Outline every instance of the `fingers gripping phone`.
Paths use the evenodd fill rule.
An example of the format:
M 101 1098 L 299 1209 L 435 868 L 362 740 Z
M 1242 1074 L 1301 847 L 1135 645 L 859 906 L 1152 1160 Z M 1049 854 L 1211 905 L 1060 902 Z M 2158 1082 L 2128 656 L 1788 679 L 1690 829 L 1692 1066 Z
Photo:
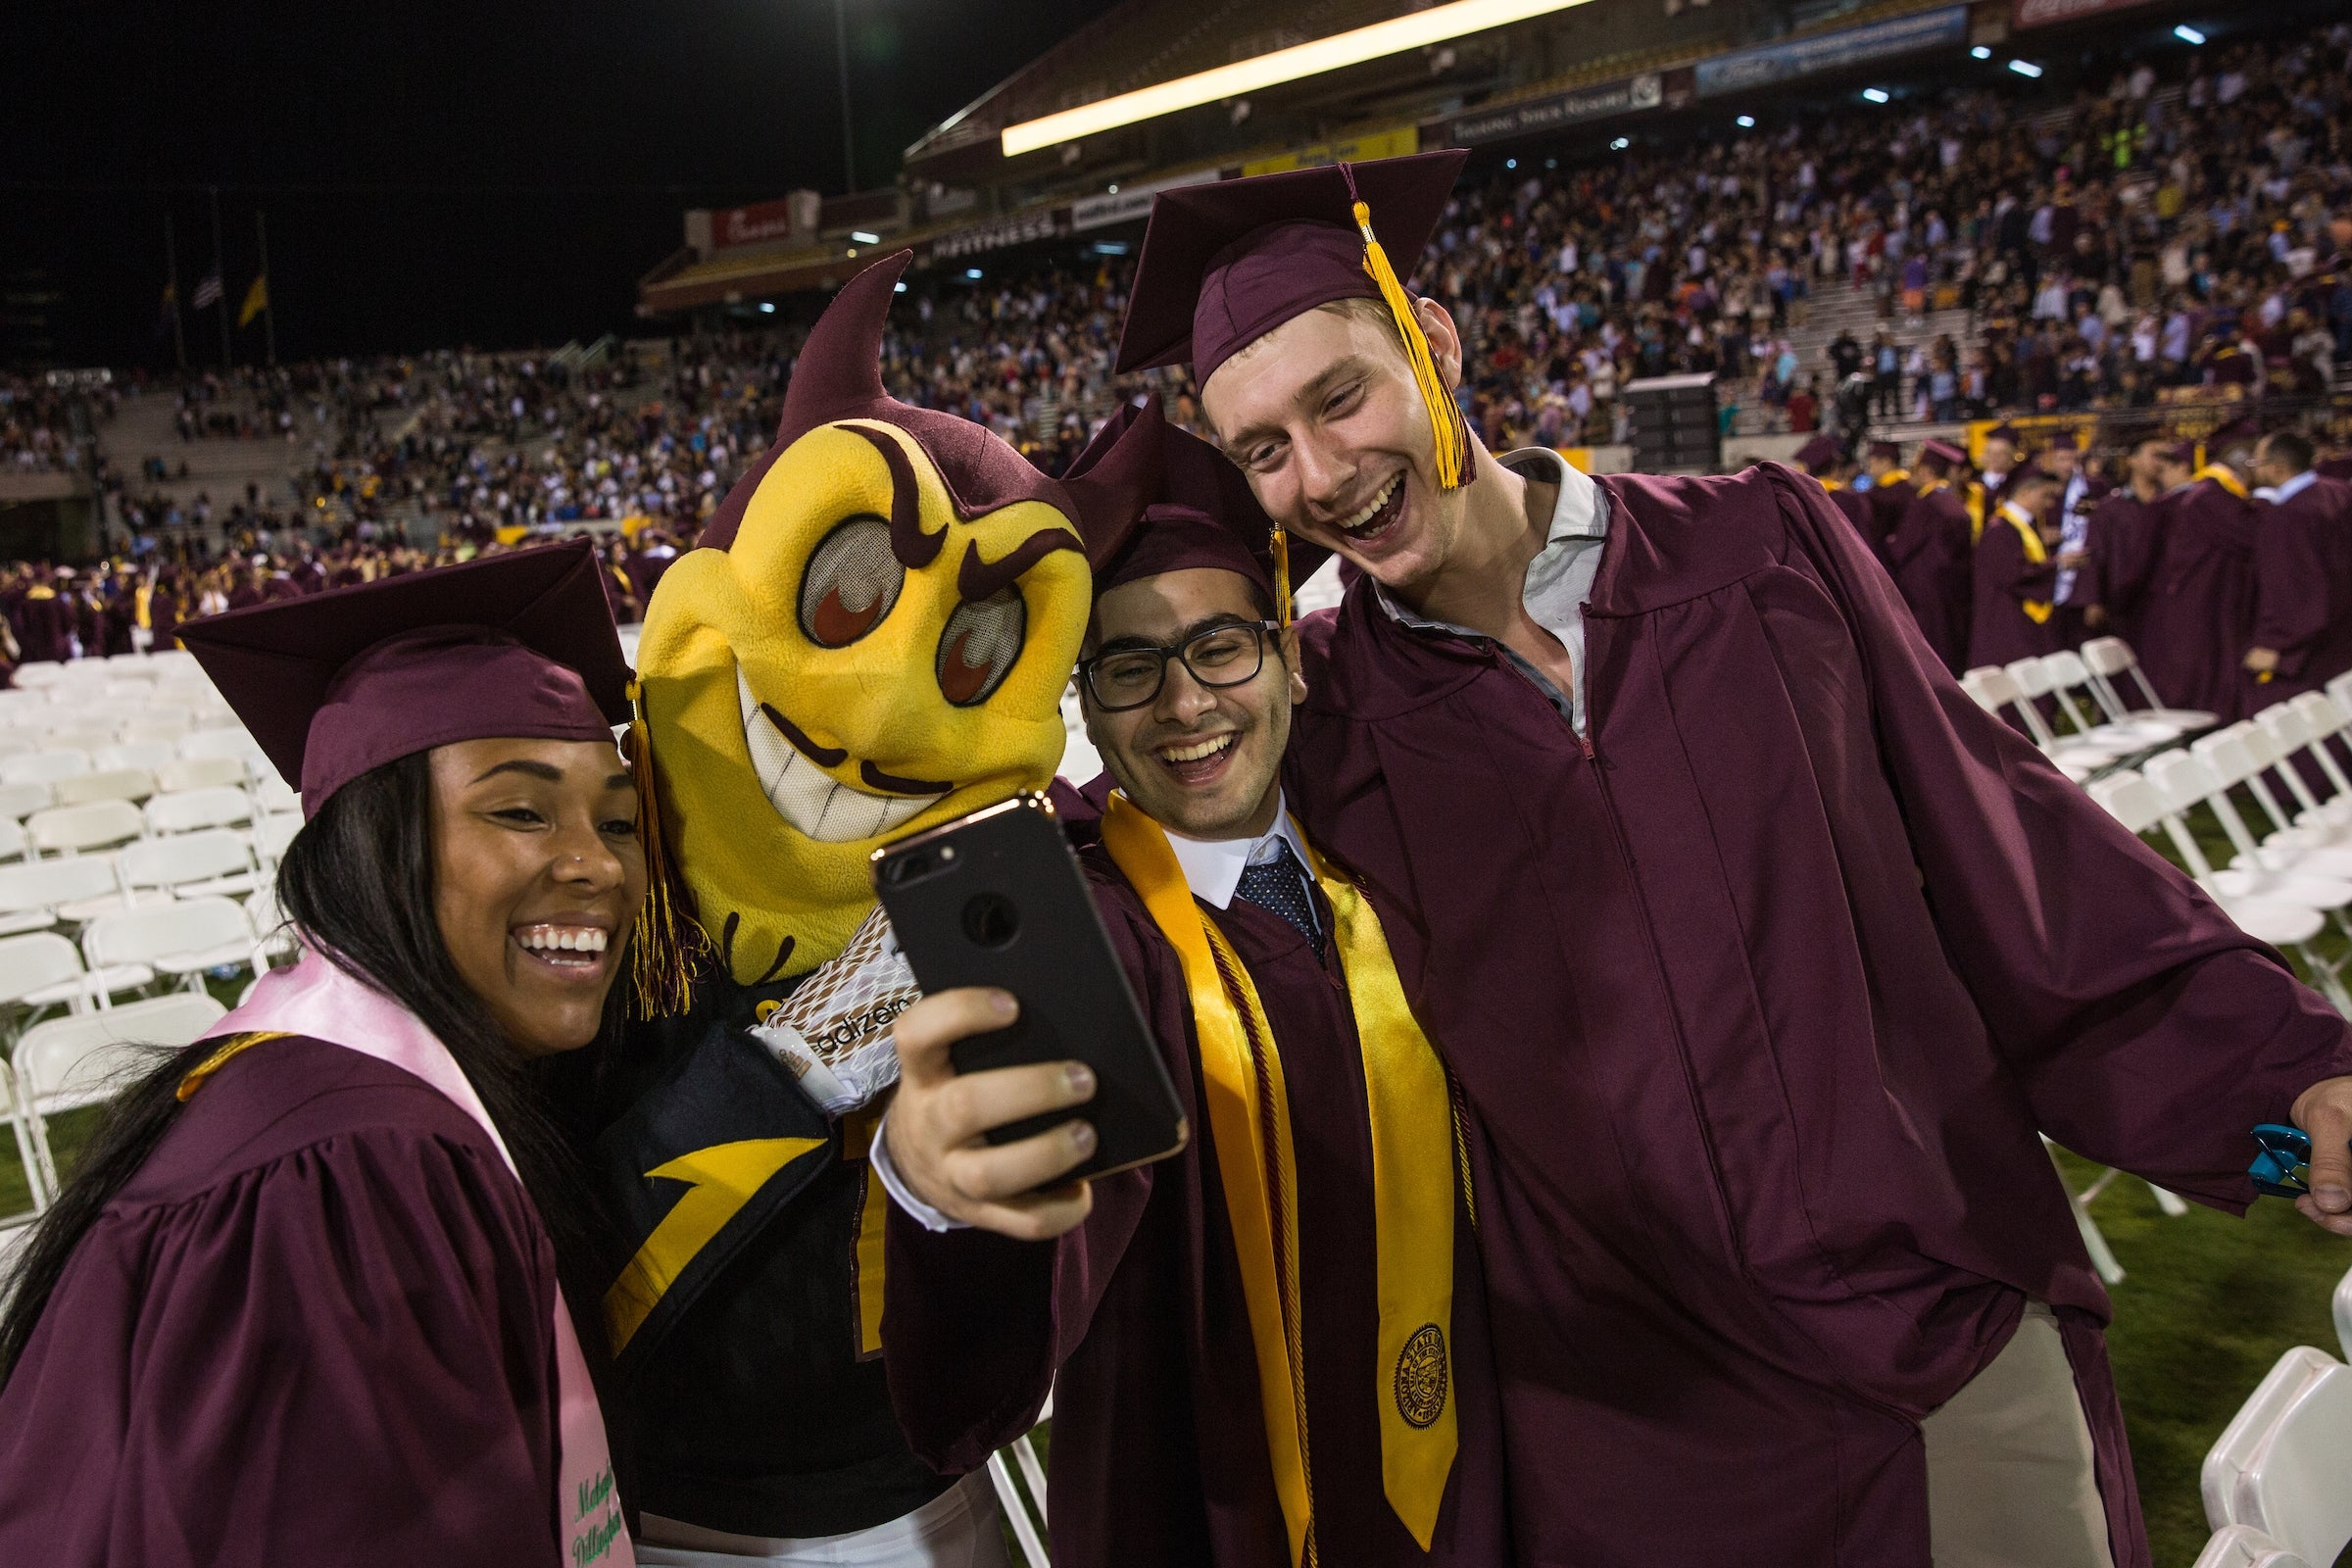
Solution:
M 1103 1175 L 1168 1156 L 1183 1149 L 1190 1133 L 1169 1074 L 1106 937 L 1090 893 L 1049 800 L 1028 793 L 873 853 L 875 887 L 903 951 L 925 994 L 964 986 L 993 986 L 1012 993 L 1021 1008 L 1014 1024 L 956 1042 L 950 1052 L 958 1073 L 1073 1058 L 1093 1068 L 1099 1088 L 1090 1104 L 1003 1125 L 986 1135 L 993 1144 L 1014 1142 L 1082 1115 L 1098 1132 L 1097 1152 L 1064 1180 Z

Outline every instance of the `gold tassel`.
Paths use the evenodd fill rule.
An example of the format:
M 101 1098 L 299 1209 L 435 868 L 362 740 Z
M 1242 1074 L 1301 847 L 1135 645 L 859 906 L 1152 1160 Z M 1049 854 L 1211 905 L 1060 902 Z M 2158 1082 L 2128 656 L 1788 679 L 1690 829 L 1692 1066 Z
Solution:
M 708 938 L 686 906 L 667 853 L 642 682 L 633 680 L 626 689 L 632 710 L 628 746 L 629 761 L 640 802 L 639 834 L 648 869 L 647 893 L 636 922 L 633 955 L 634 1011 L 642 1020 L 680 1014 L 688 1009 L 697 957 L 708 951 Z
M 1410 298 L 1398 280 L 1372 227 L 1369 205 L 1359 198 L 1352 203 L 1352 215 L 1365 242 L 1364 270 L 1372 277 L 1399 331 L 1418 388 L 1432 419 L 1435 434 L 1437 476 L 1441 490 L 1453 491 L 1468 481 L 1471 466 L 1469 432 L 1458 405 L 1444 382 Z
M 1293 618 L 1293 588 L 1291 577 L 1287 536 L 1279 524 L 1273 528 L 1270 544 L 1278 620 L 1282 626 L 1289 627 Z

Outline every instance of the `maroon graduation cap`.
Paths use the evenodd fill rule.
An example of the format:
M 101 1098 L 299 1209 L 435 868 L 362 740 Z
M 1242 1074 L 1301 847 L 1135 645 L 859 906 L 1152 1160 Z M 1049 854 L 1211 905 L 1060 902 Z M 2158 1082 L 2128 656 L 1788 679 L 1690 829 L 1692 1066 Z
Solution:
M 506 737 L 607 741 L 630 716 L 630 681 L 591 543 L 575 542 L 492 557 L 248 608 L 181 624 L 177 633 L 286 781 L 301 789 L 306 818 L 346 783 L 400 757 L 466 740 Z
M 1148 479 L 1147 504 L 1139 515 L 1091 524 L 1083 531 L 1096 595 L 1127 582 L 1172 570 L 1212 566 L 1235 571 L 1255 583 L 1277 607 L 1279 617 L 1289 620 L 1292 586 L 1319 566 L 1330 552 L 1284 535 L 1256 500 L 1241 470 L 1212 445 L 1165 421 L 1160 401 L 1154 396 L 1115 411 L 1072 465 L 1072 474 L 1083 472 L 1109 452 L 1133 452 Z
M 1842 449 L 1838 441 L 1826 435 L 1816 435 L 1802 445 L 1793 456 L 1793 461 L 1805 467 L 1809 472 L 1817 475 L 1839 461 L 1842 455 Z
M 1967 465 L 1967 456 L 1964 450 L 1954 444 L 1938 439 L 1929 439 L 1923 443 L 1919 460 L 1924 463 L 1932 461 L 1941 465 L 1946 473 Z
M 1452 397 L 1435 368 L 1429 347 L 1391 257 L 1402 257 L 1407 274 L 1437 227 L 1467 152 L 1450 150 L 1358 164 L 1346 163 L 1162 191 L 1155 197 L 1136 268 L 1115 368 L 1120 372 L 1187 363 L 1203 385 L 1232 355 L 1309 310 L 1348 298 L 1374 299 L 1388 305 L 1438 434 L 1438 477 L 1443 488 L 1455 488 L 1470 476 L 1468 434 Z

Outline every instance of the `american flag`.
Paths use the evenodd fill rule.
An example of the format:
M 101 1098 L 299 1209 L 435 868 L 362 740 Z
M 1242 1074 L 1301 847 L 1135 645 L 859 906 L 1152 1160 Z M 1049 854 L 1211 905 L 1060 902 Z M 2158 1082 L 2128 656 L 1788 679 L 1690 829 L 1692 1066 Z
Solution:
M 202 279 L 195 287 L 190 300 L 191 308 L 198 311 L 220 305 L 223 294 L 220 274 L 217 271 Z

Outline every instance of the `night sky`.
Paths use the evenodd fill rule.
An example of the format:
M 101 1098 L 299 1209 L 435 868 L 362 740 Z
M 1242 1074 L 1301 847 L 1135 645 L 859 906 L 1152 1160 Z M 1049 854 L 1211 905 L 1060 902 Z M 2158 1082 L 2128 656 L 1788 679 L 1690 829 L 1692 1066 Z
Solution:
M 341 0 L 304 6 L 10 3 L 0 58 L 0 284 L 13 299 L 0 357 L 165 368 L 172 342 L 158 331 L 167 212 L 176 221 L 182 302 L 213 264 L 210 184 L 217 184 L 231 311 L 256 273 L 255 211 L 265 212 L 280 359 L 469 345 L 504 348 L 652 328 L 633 319 L 636 279 L 682 242 L 682 210 L 771 198 L 799 185 L 838 193 L 845 180 L 832 0 L 698 0 L 669 4 L 579 0 L 461 6 Z M 886 184 L 909 141 L 1113 3 L 1109 0 L 849 0 L 851 77 L 860 185 Z M 185 319 L 191 364 L 219 363 L 219 324 L 210 313 Z M 48 352 L 21 320 L 24 296 L 58 292 Z M 236 336 L 238 362 L 261 357 L 260 322 Z

